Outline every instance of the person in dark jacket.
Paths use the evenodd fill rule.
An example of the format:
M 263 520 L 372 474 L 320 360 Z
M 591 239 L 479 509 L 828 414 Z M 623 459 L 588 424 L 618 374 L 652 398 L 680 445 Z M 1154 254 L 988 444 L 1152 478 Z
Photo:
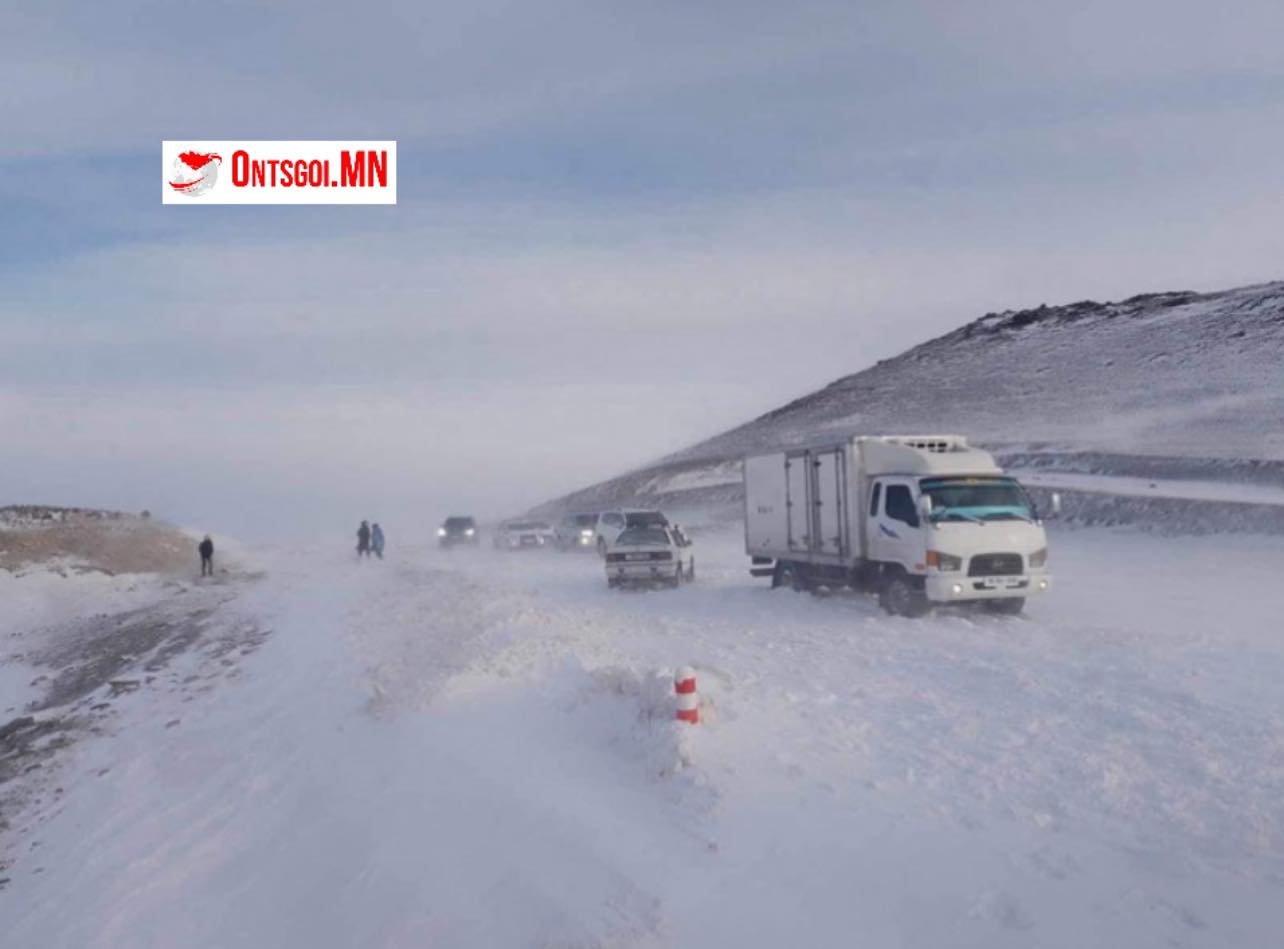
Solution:
M 362 520 L 357 533 L 357 552 L 359 556 L 369 556 L 370 552 L 370 541 L 371 533 L 368 521 Z
M 383 530 L 377 522 L 373 524 L 371 531 L 371 548 L 373 552 L 379 559 L 383 559 L 383 555 L 385 540 Z
M 197 547 L 201 558 L 201 576 L 213 575 L 213 563 L 214 545 L 209 535 L 206 535 Z

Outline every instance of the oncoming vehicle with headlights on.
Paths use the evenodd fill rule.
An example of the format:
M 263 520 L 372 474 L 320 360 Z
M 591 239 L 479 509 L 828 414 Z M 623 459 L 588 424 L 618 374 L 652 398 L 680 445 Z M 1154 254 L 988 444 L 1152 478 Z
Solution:
M 471 516 L 453 515 L 446 518 L 437 531 L 439 546 L 443 548 L 448 548 L 456 546 L 475 546 L 479 541 L 477 526 L 475 519 Z
M 692 542 L 682 529 L 675 525 L 626 528 L 607 549 L 605 557 L 605 571 L 609 587 L 666 585 L 675 587 L 695 579 L 695 562 Z
M 556 529 L 556 541 L 559 549 L 565 551 L 591 551 L 595 549 L 599 514 L 583 512 L 568 514 L 559 523 Z

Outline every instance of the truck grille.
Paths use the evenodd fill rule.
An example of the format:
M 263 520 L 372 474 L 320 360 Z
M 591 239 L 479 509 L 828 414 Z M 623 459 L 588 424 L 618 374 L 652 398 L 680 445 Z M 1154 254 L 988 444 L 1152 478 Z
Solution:
M 1006 576 L 1019 575 L 1023 573 L 1023 559 L 1021 555 L 1016 553 L 993 553 L 973 556 L 969 564 L 968 575 L 973 577 L 980 576 Z

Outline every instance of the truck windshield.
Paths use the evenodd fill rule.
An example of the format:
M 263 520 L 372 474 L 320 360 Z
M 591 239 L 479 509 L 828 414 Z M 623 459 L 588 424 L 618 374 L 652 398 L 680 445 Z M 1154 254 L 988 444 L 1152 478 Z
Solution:
M 932 499 L 932 520 L 989 520 L 1014 519 L 1033 520 L 1033 507 L 1027 495 L 1018 482 L 1010 478 L 935 478 L 920 480 L 921 492 Z

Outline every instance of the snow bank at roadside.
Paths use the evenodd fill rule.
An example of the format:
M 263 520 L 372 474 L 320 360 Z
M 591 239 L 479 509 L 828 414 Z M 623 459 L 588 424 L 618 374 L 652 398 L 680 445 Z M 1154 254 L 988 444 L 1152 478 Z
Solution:
M 604 701 L 622 703 L 626 713 L 616 741 L 626 755 L 638 762 L 644 772 L 659 777 L 669 777 L 695 764 L 691 726 L 676 720 L 672 670 L 656 670 L 642 674 L 626 667 L 612 666 L 593 669 L 587 673 L 588 685 L 581 691 L 579 701 L 591 710 L 595 704 Z
M 15 572 L 0 570 L 0 631 L 11 633 L 58 624 L 89 616 L 115 613 L 147 606 L 181 589 L 181 585 L 172 579 L 154 574 L 110 574 L 85 570 L 73 562 L 60 559 L 49 563 Z

